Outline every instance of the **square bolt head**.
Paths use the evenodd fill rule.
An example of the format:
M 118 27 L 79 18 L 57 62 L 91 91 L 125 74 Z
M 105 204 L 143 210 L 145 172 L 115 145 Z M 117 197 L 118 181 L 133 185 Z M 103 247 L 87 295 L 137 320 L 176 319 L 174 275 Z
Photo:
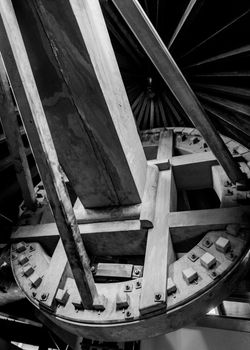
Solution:
M 209 238 L 205 238 L 202 242 L 203 246 L 205 246 L 207 248 L 211 247 L 213 243 Z
M 219 237 L 215 243 L 216 249 L 221 252 L 225 253 L 229 250 L 231 246 L 230 242 L 227 238 L 221 237 L 220 238 Z
M 41 283 L 42 282 L 42 278 L 40 277 L 35 273 L 33 273 L 31 277 L 30 275 L 30 280 L 32 284 L 33 287 L 38 288 L 38 287 Z
M 189 268 L 182 271 L 182 273 L 183 277 L 187 284 L 189 284 L 196 280 L 197 278 L 198 280 L 198 273 L 194 270 L 191 268 Z
M 190 252 L 188 256 L 189 260 L 192 260 L 190 261 L 194 262 L 199 259 L 199 256 L 195 254 L 197 253 L 192 252 L 191 253 Z
M 23 265 L 29 261 L 29 258 L 27 256 L 23 255 L 22 254 L 18 260 L 19 264 L 22 265 Z
M 172 278 L 169 277 L 167 280 L 167 295 L 169 295 L 176 292 L 177 290 L 177 288 L 175 284 L 172 279 Z
M 23 272 L 26 277 L 27 277 L 31 276 L 34 272 L 34 271 L 33 267 L 29 264 L 23 267 Z
M 26 250 L 26 246 L 24 242 L 19 242 L 18 244 L 17 242 L 16 248 L 16 252 L 19 253 L 20 253 Z
M 59 289 L 58 290 L 56 294 L 55 299 L 60 305 L 64 306 L 66 305 L 69 298 L 69 292 L 68 294 L 67 290 Z
M 206 252 L 200 259 L 201 265 L 205 267 L 206 269 L 210 269 L 214 264 L 215 266 L 216 260 L 216 258 L 212 255 L 210 253 Z

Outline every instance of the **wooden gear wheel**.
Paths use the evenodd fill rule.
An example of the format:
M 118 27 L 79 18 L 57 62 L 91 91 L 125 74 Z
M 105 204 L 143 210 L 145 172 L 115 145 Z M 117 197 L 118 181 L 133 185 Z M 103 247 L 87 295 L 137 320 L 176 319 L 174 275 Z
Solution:
M 118 222 L 119 213 L 113 212 L 113 222 L 87 223 L 78 200 L 74 207 L 82 236 L 91 260 L 91 264 L 98 291 L 102 298 L 95 306 L 95 310 L 84 310 L 56 227 L 52 220 L 42 185 L 37 186 L 37 196 L 41 204 L 40 212 L 30 217 L 26 212 L 19 228 L 13 235 L 12 256 L 12 267 L 16 281 L 32 304 L 54 323 L 75 334 L 90 338 L 113 341 L 125 341 L 139 339 L 168 332 L 184 326 L 203 315 L 229 295 L 242 274 L 249 259 L 249 222 L 248 215 L 249 191 L 233 186 L 200 135 L 194 128 L 157 129 L 144 132 L 141 136 L 145 151 L 148 156 L 151 169 L 148 174 L 151 185 L 149 194 L 155 208 L 153 228 L 139 217 Z M 240 164 L 244 172 L 250 173 L 245 161 L 250 153 L 245 147 L 228 138 L 224 138 L 229 149 Z M 187 192 L 194 193 L 199 191 L 202 208 L 194 210 L 190 205 Z M 216 193 L 217 203 L 215 208 L 205 196 L 209 197 L 209 191 Z M 154 169 L 160 169 L 156 177 Z

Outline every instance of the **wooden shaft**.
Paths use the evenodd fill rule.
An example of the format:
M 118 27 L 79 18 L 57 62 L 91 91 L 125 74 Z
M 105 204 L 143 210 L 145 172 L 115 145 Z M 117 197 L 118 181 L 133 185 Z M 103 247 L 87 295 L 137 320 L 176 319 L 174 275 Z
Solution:
M 245 178 L 241 172 L 237 164 L 232 157 L 216 129 L 210 121 L 203 108 L 189 85 L 156 31 L 141 7 L 137 0 L 130 1 L 126 0 L 112 0 L 115 5 L 127 23 L 156 68 L 194 125 L 200 132 L 230 179 L 234 183 Z
M 22 194 L 26 207 L 32 210 L 36 208 L 36 198 L 32 178 L 29 167 L 27 159 L 18 124 L 14 103 L 12 98 L 7 76 L 2 57 L 0 57 L 0 97 L 1 95 L 0 112 L 1 120 L 5 135 L 8 147 L 15 169 L 17 178 Z
M 97 296 L 97 291 L 89 265 L 89 260 L 84 246 L 65 184 L 63 181 L 63 174 L 57 156 L 54 145 L 35 82 L 26 51 L 13 8 L 11 2 L 7 0 L 0 1 L 0 30 L 5 32 L 11 49 L 8 54 L 13 55 L 24 91 L 25 102 L 30 111 L 29 115 L 24 114 L 20 111 L 27 131 L 30 137 L 30 141 L 36 154 L 37 163 L 43 183 L 46 189 L 47 194 L 58 228 L 69 262 L 74 277 L 84 306 L 86 308 L 91 308 L 94 300 Z

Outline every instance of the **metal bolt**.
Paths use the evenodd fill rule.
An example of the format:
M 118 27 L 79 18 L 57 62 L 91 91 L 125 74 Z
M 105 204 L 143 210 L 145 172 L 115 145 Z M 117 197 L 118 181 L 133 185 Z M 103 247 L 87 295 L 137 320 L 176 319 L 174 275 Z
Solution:
M 134 272 L 135 275 L 137 275 L 141 272 L 137 269 L 135 269 Z
M 161 299 L 161 294 L 159 293 L 155 295 L 155 299 L 156 301 L 160 301 Z
M 44 293 L 41 295 L 41 299 L 43 300 L 46 300 L 47 295 Z
M 130 317 L 131 316 L 131 312 L 129 311 L 126 312 L 126 317 Z
M 33 291 L 32 294 L 33 298 L 35 298 L 37 294 L 37 293 Z
M 217 275 L 218 274 L 214 271 L 211 273 L 213 277 L 216 277 Z
M 128 285 L 126 285 L 125 289 L 128 290 L 130 290 L 130 286 Z

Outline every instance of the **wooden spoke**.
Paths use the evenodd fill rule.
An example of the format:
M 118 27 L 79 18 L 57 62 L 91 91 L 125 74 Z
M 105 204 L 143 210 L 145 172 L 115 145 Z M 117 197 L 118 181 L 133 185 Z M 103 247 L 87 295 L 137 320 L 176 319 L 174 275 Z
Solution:
M 225 112 L 220 109 L 220 110 L 214 106 L 211 105 L 206 102 L 204 102 L 204 108 L 210 113 L 216 117 L 222 120 L 235 128 L 248 135 L 250 135 L 250 126 L 247 117 L 238 114 L 237 116 L 233 113 Z
M 242 103 L 234 102 L 230 100 L 223 98 L 214 96 L 199 92 L 200 93 L 197 93 L 198 96 L 219 106 L 221 106 L 228 110 L 232 111 L 234 113 L 239 113 L 246 116 L 249 116 L 250 112 L 250 106 L 247 105 Z
M 247 99 L 249 99 L 250 97 L 250 92 L 249 90 L 244 88 L 240 88 L 236 86 L 228 86 L 212 84 L 194 84 L 192 85 L 196 88 L 194 89 L 199 89 L 206 90 L 221 94 L 229 96 L 234 96 L 238 98 Z
M 193 76 L 196 78 L 212 78 L 210 77 L 217 78 L 236 78 L 249 77 L 250 75 L 250 71 L 246 71 L 238 70 L 236 71 L 228 71 L 214 72 L 210 72 L 206 73 L 206 72 L 202 73 L 198 73 L 197 75 L 195 72 Z
M 200 66 L 207 64 L 212 63 L 223 60 L 224 59 L 235 57 L 239 55 L 248 54 L 250 51 L 250 45 L 246 45 L 239 48 L 231 50 L 209 58 L 198 62 L 185 67 L 183 68 L 186 69 L 187 69 Z
M 187 7 L 184 12 L 171 38 L 168 45 L 168 49 L 170 50 L 174 43 L 183 26 L 185 25 L 185 23 L 188 19 L 196 4 L 197 4 L 197 0 L 190 0 L 187 6 Z
M 0 55 L 0 92 L 2 99 L 1 98 L 0 110 L 1 122 L 5 133 L 9 151 L 10 153 L 10 162 L 3 164 L 2 162 L 2 168 L 13 162 L 16 172 L 17 179 L 22 192 L 23 197 L 26 207 L 32 210 L 36 208 L 36 201 L 33 183 L 27 159 L 27 155 L 31 151 L 26 151 L 23 144 L 20 131 L 18 124 L 14 103 L 11 93 L 10 87 L 7 76 L 3 61 Z
M 234 19 L 221 28 L 211 35 L 197 44 L 181 56 L 180 59 L 182 59 L 188 56 L 195 51 L 212 39 L 216 38 L 219 35 L 223 33 L 233 25 L 235 24 L 249 14 L 250 10 L 247 10 L 239 16 Z

